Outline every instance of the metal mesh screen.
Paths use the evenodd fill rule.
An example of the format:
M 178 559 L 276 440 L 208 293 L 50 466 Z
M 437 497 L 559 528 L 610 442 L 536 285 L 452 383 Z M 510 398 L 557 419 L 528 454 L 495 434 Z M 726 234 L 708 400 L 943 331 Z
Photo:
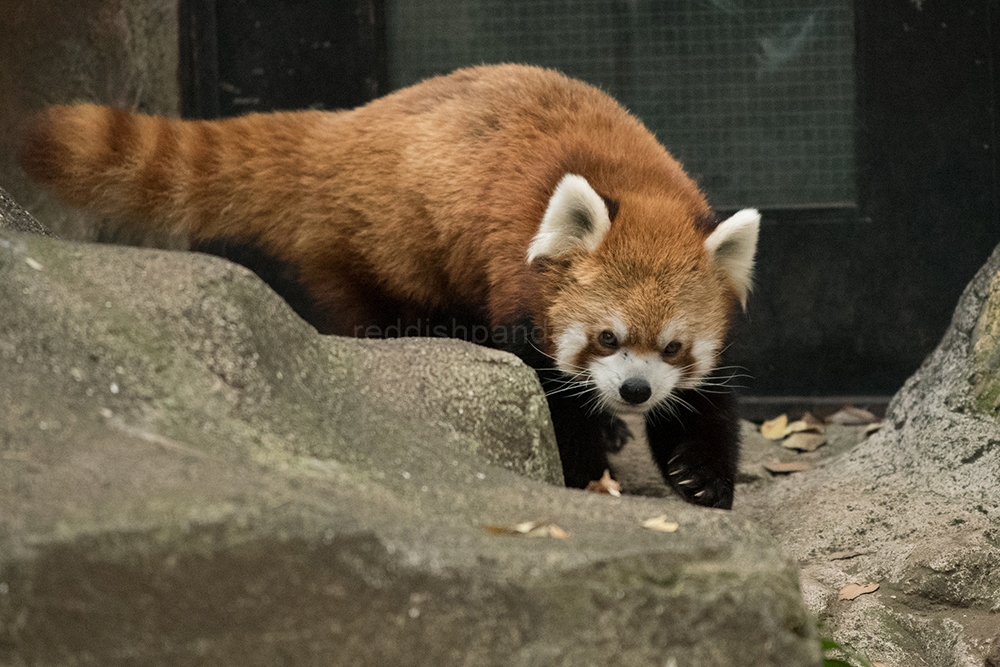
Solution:
M 713 206 L 792 206 L 854 203 L 855 196 L 853 109 L 852 18 L 848 0 L 401 0 L 387 2 L 390 84 L 396 89 L 461 66 L 484 63 L 519 62 L 552 67 L 602 87 L 639 116 L 705 189 Z

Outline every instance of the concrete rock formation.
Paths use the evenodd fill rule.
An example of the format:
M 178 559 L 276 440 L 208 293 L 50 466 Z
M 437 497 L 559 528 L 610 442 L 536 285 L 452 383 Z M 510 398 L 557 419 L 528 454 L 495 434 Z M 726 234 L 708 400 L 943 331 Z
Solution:
M 532 371 L 511 356 L 450 340 L 360 341 L 319 336 L 248 270 L 209 256 L 70 243 L 0 229 L 0 629 L 0 664 L 423 665 L 819 665 L 815 622 L 803 607 L 795 569 L 768 535 L 737 514 L 692 507 L 675 498 L 611 497 L 564 488 L 544 398 Z M 528 520 L 558 525 L 568 538 L 495 534 L 483 526 L 512 526 Z M 663 513 L 680 525 L 673 534 L 646 529 L 641 522 Z
M 995 662 L 1000 648 L 1000 401 L 1000 247 L 964 292 L 949 329 L 937 349 L 890 403 L 883 430 L 862 441 L 860 427 L 833 428 L 817 469 L 770 481 L 766 473 L 749 469 L 751 461 L 774 457 L 775 445 L 752 433 L 747 441 L 748 479 L 757 479 L 737 495 L 737 513 L 761 522 L 800 563 L 804 597 L 837 640 L 853 645 L 870 659 L 889 665 L 929 665 L 937 667 L 981 667 L 987 659 Z M 838 601 L 838 590 L 848 583 L 880 582 L 879 591 L 852 601 Z

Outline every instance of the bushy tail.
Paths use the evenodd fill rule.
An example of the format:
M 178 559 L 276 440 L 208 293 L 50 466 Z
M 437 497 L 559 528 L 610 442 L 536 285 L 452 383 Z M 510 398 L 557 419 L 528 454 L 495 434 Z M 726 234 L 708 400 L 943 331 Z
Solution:
M 36 115 L 26 132 L 19 155 L 22 167 L 34 181 L 51 187 L 68 204 L 86 208 L 125 224 L 159 227 L 172 232 L 188 232 L 195 240 L 222 237 L 270 236 L 277 211 L 289 206 L 289 192 L 283 192 L 282 183 L 294 183 L 296 170 L 301 168 L 296 153 L 310 122 L 310 112 L 258 115 L 215 121 L 190 121 L 142 115 L 96 105 L 53 106 Z

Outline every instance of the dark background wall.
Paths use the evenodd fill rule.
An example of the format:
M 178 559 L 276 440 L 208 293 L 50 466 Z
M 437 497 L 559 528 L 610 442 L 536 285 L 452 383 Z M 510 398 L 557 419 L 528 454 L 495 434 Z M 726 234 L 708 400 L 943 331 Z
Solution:
M 819 0 L 778 16 L 757 0 L 689 3 L 690 12 L 667 16 L 656 2 L 613 0 L 586 4 L 586 13 L 574 18 L 580 3 L 479 0 L 441 0 L 426 4 L 438 13 L 416 12 L 417 0 L 184 0 L 180 1 L 88 0 L 74 10 L 56 2 L 28 3 L 0 0 L 8 57 L 0 60 L 2 184 L 67 238 L 96 238 L 94 229 L 60 223 L 52 203 L 23 181 L 13 162 L 12 142 L 20 118 L 46 103 L 88 99 L 162 113 L 204 117 L 286 108 L 345 108 L 362 104 L 413 78 L 488 59 L 570 63 L 566 68 L 623 98 L 691 168 L 720 207 L 764 204 L 757 287 L 728 354 L 730 363 L 744 367 L 750 406 L 854 399 L 878 402 L 895 391 L 939 340 L 962 288 L 1000 239 L 997 169 L 1000 11 L 993 0 L 943 2 Z M 807 81 L 813 97 L 797 110 L 812 115 L 793 132 L 783 129 L 790 106 L 773 97 L 778 119 L 764 133 L 778 159 L 787 152 L 776 141 L 789 134 L 805 140 L 824 133 L 852 141 L 852 163 L 830 172 L 842 197 L 822 196 L 815 180 L 791 187 L 783 181 L 781 196 L 752 202 L 753 190 L 730 189 L 735 168 L 753 158 L 754 149 L 728 162 L 738 142 L 754 138 L 732 119 L 764 115 L 768 107 L 739 91 L 781 86 L 792 92 Z M 812 43 L 811 60 L 794 61 L 782 55 Z M 745 36 L 741 12 L 761 16 Z M 729 67 L 729 78 L 712 76 L 713 63 Z M 851 51 L 846 70 L 839 50 L 846 41 Z M 724 80 L 725 96 L 711 97 Z M 817 105 L 827 87 L 831 100 Z M 726 106 L 741 112 L 726 119 Z
M 961 290 L 1000 239 L 997 172 L 998 6 L 987 0 L 957 3 L 855 2 L 857 207 L 838 218 L 820 215 L 811 220 L 809 211 L 770 214 L 762 232 L 757 297 L 733 349 L 733 356 L 754 370 L 753 392 L 763 394 L 833 394 L 876 395 L 894 392 L 938 342 Z
M 949 3 L 856 0 L 842 11 L 831 2 L 784 31 L 741 44 L 734 55 L 761 58 L 754 48 L 789 48 L 812 28 L 813 18 L 849 17 L 853 50 L 850 133 L 854 151 L 853 184 L 837 187 L 848 199 L 785 195 L 784 203 L 764 208 L 757 287 L 728 354 L 729 362 L 746 368 L 749 404 L 854 400 L 878 404 L 895 391 L 937 343 L 962 288 L 1000 239 L 997 169 L 998 9 L 990 0 Z M 218 0 L 182 6 L 182 20 L 209 27 L 182 44 L 182 53 L 200 66 L 188 72 L 184 109 L 196 116 L 283 108 L 356 106 L 414 78 L 489 58 L 535 62 L 561 58 L 582 69 L 576 74 L 628 97 L 629 86 L 656 78 L 643 68 L 642 25 L 630 20 L 621 2 L 598 3 L 574 23 L 572 3 L 548 3 L 550 17 L 533 5 L 505 4 L 499 19 L 486 0 L 431 3 L 439 14 L 423 15 L 409 4 L 378 0 L 318 1 Z M 698 44 L 701 63 L 732 46 L 732 33 L 722 30 L 717 45 Z M 711 165 L 695 170 L 713 196 Z M 555 33 L 568 23 L 578 32 L 576 39 Z M 526 33 L 551 24 L 551 39 Z M 571 58 L 590 42 L 595 56 Z M 731 13 L 744 3 L 712 3 Z M 827 34 L 829 44 L 843 45 L 843 35 Z M 682 108 L 692 122 L 698 122 L 698 109 Z M 843 109 L 844 92 L 828 104 Z M 806 124 L 822 131 L 822 116 Z
M 180 0 L 180 36 L 182 97 L 185 116 L 207 118 L 263 111 L 310 108 L 329 109 L 352 108 L 389 92 L 387 84 L 384 9 L 380 0 Z

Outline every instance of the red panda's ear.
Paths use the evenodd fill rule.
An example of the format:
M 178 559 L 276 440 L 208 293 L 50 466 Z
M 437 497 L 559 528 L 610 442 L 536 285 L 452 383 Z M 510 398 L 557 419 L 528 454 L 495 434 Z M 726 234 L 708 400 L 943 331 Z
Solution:
M 608 209 L 603 198 L 593 189 L 584 177 L 573 174 L 566 174 L 555 188 L 538 230 L 528 247 L 527 256 L 528 264 L 541 257 L 558 259 L 580 248 L 591 252 L 600 244 L 611 225 Z
M 756 209 L 743 209 L 719 224 L 703 243 L 711 259 L 730 277 L 741 304 L 745 310 L 748 295 L 752 285 L 753 268 L 759 230 L 760 214 Z

